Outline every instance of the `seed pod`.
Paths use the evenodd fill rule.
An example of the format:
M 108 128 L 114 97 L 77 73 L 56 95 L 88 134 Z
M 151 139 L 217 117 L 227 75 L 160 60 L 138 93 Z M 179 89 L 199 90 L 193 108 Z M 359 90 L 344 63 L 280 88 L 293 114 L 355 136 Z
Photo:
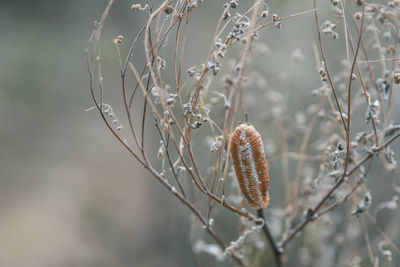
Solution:
M 269 196 L 268 192 L 269 184 L 269 179 L 268 168 L 265 154 L 261 137 L 260 135 L 253 126 L 245 124 L 241 124 L 233 131 L 231 138 L 231 155 L 236 175 L 243 194 L 244 194 L 252 208 L 256 209 L 260 209 L 268 205 L 269 201 Z

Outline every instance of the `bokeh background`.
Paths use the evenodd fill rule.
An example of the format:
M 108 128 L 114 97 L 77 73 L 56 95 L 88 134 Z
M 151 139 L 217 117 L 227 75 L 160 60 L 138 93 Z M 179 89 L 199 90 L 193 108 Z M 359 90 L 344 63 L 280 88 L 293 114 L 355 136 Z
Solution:
M 68 0 L 14 1 L 0 0 L 0 266 L 18 267 L 25 266 L 193 266 L 196 260 L 190 246 L 190 219 L 188 211 L 137 164 L 106 129 L 96 111 L 84 111 L 92 106 L 84 51 L 94 23 L 108 2 L 103 0 Z M 312 101 L 309 94 L 319 83 L 315 68 L 315 60 L 310 45 L 315 39 L 315 27 L 312 15 L 308 14 L 284 23 L 282 29 L 268 28 L 261 32 L 261 41 L 268 44 L 270 51 L 269 57 L 255 62 L 254 66 L 267 77 L 268 83 L 287 97 L 286 101 L 291 108 L 287 113 L 292 114 Z M 103 54 L 110 64 L 106 66 L 106 84 L 111 88 L 108 97 L 118 99 L 120 95 L 118 79 L 118 66 L 112 40 L 118 33 L 132 38 L 143 24 L 145 17 L 130 10 L 131 1 L 117 0 L 111 11 L 103 34 L 104 46 Z M 187 48 L 190 55 L 188 65 L 200 62 L 206 55 L 213 28 L 222 10 L 223 1 L 206 1 L 193 16 L 193 28 L 190 29 Z M 312 1 L 294 0 L 278 1 L 268 1 L 272 12 L 283 16 L 312 9 Z M 289 65 L 290 57 L 295 48 L 302 48 L 306 59 L 299 65 Z M 291 81 L 285 84 L 285 73 L 291 73 Z M 322 11 L 330 8 L 326 0 L 321 6 Z M 250 115 L 261 111 L 261 107 L 250 111 Z M 201 47 L 195 45 L 203 42 L 208 45 Z M 280 192 L 271 192 L 279 199 Z M 248 1 L 238 1 L 246 6 Z

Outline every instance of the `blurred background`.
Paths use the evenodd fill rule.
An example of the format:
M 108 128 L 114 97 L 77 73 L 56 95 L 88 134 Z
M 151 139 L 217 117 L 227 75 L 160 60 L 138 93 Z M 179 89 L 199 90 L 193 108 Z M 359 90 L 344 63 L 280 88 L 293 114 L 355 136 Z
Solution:
M 100 0 L 69 0 L 14 1 L 0 0 L 0 261 L 0 265 L 9 267 L 28 266 L 193 266 L 196 260 L 190 246 L 190 218 L 187 210 L 136 163 L 108 131 L 96 111 L 84 111 L 93 106 L 89 93 L 89 84 L 84 51 L 94 23 L 104 9 L 108 1 Z M 269 59 L 257 61 L 254 66 L 267 77 L 269 85 L 284 94 L 289 107 L 288 114 L 292 114 L 312 101 L 308 92 L 319 85 L 310 40 L 315 40 L 315 27 L 312 15 L 308 14 L 283 23 L 281 31 L 271 27 L 261 32 L 261 40 L 269 45 L 270 54 Z M 111 40 L 121 33 L 131 40 L 143 24 L 146 17 L 130 10 L 131 1 L 116 0 L 106 24 L 103 36 L 103 53 L 109 65 L 105 66 L 105 79 L 110 91 L 108 97 L 118 99 L 120 95 L 116 54 Z M 200 62 L 206 56 L 213 28 L 222 10 L 223 1 L 206 1 L 193 16 L 193 26 L 190 30 L 187 49 L 194 57 L 189 57 L 187 65 Z M 294 0 L 280 1 L 268 1 L 272 12 L 285 16 L 298 12 L 312 9 L 312 1 Z M 305 59 L 300 65 L 289 65 L 290 58 L 295 48 L 302 48 Z M 283 82 L 287 68 L 293 75 L 289 84 Z M 194 44 L 205 41 L 206 45 L 199 50 Z M 330 8 L 326 2 L 321 3 L 321 9 Z M 248 6 L 248 1 L 239 1 L 239 5 Z M 249 113 L 254 114 L 261 111 L 256 108 Z M 279 198 L 280 192 L 271 193 Z M 303 76 L 313 77 L 304 81 Z M 230 263 L 219 263 L 224 266 Z

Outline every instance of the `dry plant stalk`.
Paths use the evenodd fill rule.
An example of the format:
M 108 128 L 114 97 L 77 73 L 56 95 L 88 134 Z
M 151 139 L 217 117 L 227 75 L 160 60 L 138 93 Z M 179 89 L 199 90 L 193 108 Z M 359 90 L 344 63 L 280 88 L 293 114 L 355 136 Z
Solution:
M 232 0 L 223 5 L 210 45 L 202 63 L 185 70 L 185 49 L 191 17 L 194 12 L 202 12 L 197 8 L 208 3 L 198 0 L 172 0 L 131 6 L 131 12 L 146 12 L 147 20 L 132 41 L 124 59 L 122 49 L 129 38 L 118 34 L 114 41 L 119 64 L 123 109 L 126 120 L 121 120 L 104 97 L 103 64 L 100 39 L 103 27 L 114 1 L 110 0 L 91 36 L 86 50 L 91 93 L 95 107 L 109 130 L 137 162 L 143 166 L 174 196 L 191 211 L 196 220 L 209 235 L 219 247 L 207 243 L 200 237 L 193 246 L 195 253 L 209 253 L 221 261 L 230 255 L 239 266 L 257 265 L 257 251 L 264 251 L 258 257 L 264 260 L 265 250 L 257 246 L 256 233 L 262 229 L 269 243 L 268 255 L 273 255 L 277 266 L 296 263 L 300 266 L 317 266 L 323 252 L 316 252 L 328 247 L 341 255 L 334 264 L 357 266 L 357 258 L 367 258 L 374 267 L 379 265 L 378 253 L 387 260 L 392 260 L 392 251 L 400 254 L 395 242 L 380 227 L 370 212 L 374 190 L 365 183 L 373 160 L 378 157 L 382 164 L 381 171 L 389 175 L 394 172 L 397 165 L 391 145 L 400 135 L 399 116 L 393 113 L 400 80 L 399 49 L 400 1 L 395 0 L 384 5 L 357 1 L 330 0 L 331 6 L 337 22 L 326 21 L 321 22 L 315 0 L 313 10 L 308 10 L 284 17 L 269 13 L 269 6 L 262 0 L 254 1 L 241 10 L 238 1 Z M 271 225 L 264 218 L 263 209 L 269 202 L 269 175 L 262 143 L 262 137 L 253 127 L 242 124 L 234 131 L 238 121 L 243 120 L 248 107 L 243 99 L 243 91 L 248 86 L 248 77 L 251 73 L 250 54 L 254 53 L 258 36 L 266 26 L 281 29 L 282 24 L 295 20 L 298 15 L 313 15 L 315 20 L 318 45 L 313 47 L 317 61 L 316 72 L 320 78 L 320 87 L 311 92 L 316 104 L 299 113 L 293 119 L 285 114 L 286 103 L 281 94 L 267 86 L 263 87 L 266 93 L 268 123 L 281 132 L 276 142 L 280 147 L 268 155 L 272 168 L 282 168 L 282 178 L 272 178 L 282 185 L 283 203 L 271 199 L 275 206 L 269 208 Z M 237 238 L 228 245 L 214 229 L 213 225 L 225 220 L 215 212 L 222 207 L 238 217 L 239 230 Z M 335 74 L 330 71 L 331 53 L 324 48 L 324 43 L 332 40 L 344 42 L 346 49 L 340 73 Z M 358 242 L 352 229 L 358 224 L 362 228 L 367 253 L 354 250 L 356 255 L 347 252 L 346 244 Z M 258 210 L 257 215 L 247 208 L 237 189 L 237 184 L 231 185 L 225 181 L 233 174 L 229 158 L 230 152 L 242 192 L 252 207 Z M 159 137 L 160 146 L 156 152 L 149 144 L 146 130 L 148 125 L 153 125 Z M 201 155 L 202 148 L 196 140 L 201 131 L 210 137 L 210 155 Z M 339 238 L 338 229 L 340 225 L 344 225 L 342 240 L 332 248 L 328 244 Z M 398 203 L 392 200 L 381 204 L 380 209 L 395 209 Z M 215 90 L 213 86 L 224 73 L 224 85 L 222 90 Z M 335 221 L 331 216 L 340 205 L 347 207 Z M 242 172 L 243 166 L 250 164 L 249 154 L 256 158 L 255 165 Z M 392 178 L 393 194 L 400 194 L 396 179 Z M 304 60 L 300 50 L 291 56 L 294 61 Z M 365 112 L 364 123 L 360 127 L 358 111 Z M 134 57 L 138 54 L 145 54 L 145 62 L 138 62 Z M 361 216 L 363 225 L 351 218 L 350 214 Z M 236 57 L 228 52 L 235 48 L 242 49 Z M 289 137 L 294 131 L 300 138 L 292 142 Z M 371 51 L 376 51 L 380 58 L 370 59 Z M 291 167 L 295 167 L 295 176 L 291 178 L 288 171 Z M 251 153 L 242 153 L 245 146 L 251 146 Z M 371 244 L 380 239 L 379 250 Z M 145 46 L 141 51 L 137 45 L 142 40 Z M 252 121 L 266 119 L 259 116 Z M 302 233 L 302 240 L 294 238 Z M 295 166 L 288 159 L 295 159 Z M 173 42 L 172 50 L 167 44 Z M 376 237 L 371 239 L 372 231 Z

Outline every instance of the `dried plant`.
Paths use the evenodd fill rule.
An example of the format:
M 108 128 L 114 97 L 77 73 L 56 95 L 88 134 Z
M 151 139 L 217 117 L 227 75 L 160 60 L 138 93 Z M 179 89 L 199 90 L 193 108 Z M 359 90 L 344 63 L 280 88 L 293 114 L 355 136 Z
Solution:
M 131 5 L 132 12 L 144 12 L 149 17 L 136 36 L 127 38 L 119 34 L 113 40 L 119 65 L 122 115 L 117 116 L 105 98 L 101 48 L 101 32 L 114 0 L 111 0 L 95 27 L 88 44 L 87 53 L 90 90 L 94 103 L 108 129 L 139 163 L 192 212 L 194 219 L 193 228 L 203 229 L 214 241 L 209 244 L 201 233 L 193 243 L 193 252 L 214 255 L 216 260 L 223 261 L 230 257 L 240 266 L 256 266 L 271 260 L 278 266 L 388 266 L 389 262 L 399 265 L 398 230 L 392 228 L 390 236 L 377 224 L 378 212 L 385 210 L 396 210 L 400 192 L 394 173 L 397 165 L 392 144 L 400 135 L 399 114 L 394 114 L 400 79 L 399 53 L 400 31 L 400 1 L 396 0 L 383 4 L 364 1 L 330 0 L 330 17 L 334 17 L 334 22 L 322 19 L 315 0 L 313 9 L 301 11 L 285 17 L 270 13 L 270 7 L 262 0 L 244 3 L 234 0 L 224 4 L 209 44 L 202 39 L 196 40 L 199 46 L 208 46 L 208 52 L 197 65 L 185 69 L 188 56 L 185 49 L 192 16 L 207 1 L 197 0 L 177 0 Z M 312 79 L 319 76 L 320 87 L 310 91 L 313 104 L 297 111 L 294 117 L 288 116 L 285 98 L 265 83 L 252 68 L 251 54 L 263 53 L 257 39 L 265 27 L 275 27 L 284 32 L 283 24 L 295 21 L 298 16 L 313 16 L 315 20 L 316 40 L 309 40 L 317 62 Z M 232 133 L 239 121 L 243 122 L 250 104 L 245 100 L 252 95 L 252 83 L 258 83 L 267 97 L 260 102 L 253 99 L 254 105 L 264 105 L 265 112 L 261 114 L 249 114 L 252 122 L 259 120 L 280 132 L 275 142 L 268 138 L 268 129 L 262 132 L 271 168 L 281 169 L 280 177 L 270 176 L 276 187 L 270 186 L 270 192 L 278 192 L 283 196 L 281 202 L 272 200 L 273 205 L 267 209 L 267 221 L 261 209 L 254 215 L 239 190 L 230 158 Z M 388 200 L 377 204 L 373 213 L 375 189 L 368 186 L 367 180 L 373 161 L 377 161 L 380 183 L 388 183 L 393 189 Z M 221 209 L 229 211 L 239 226 L 231 241 L 224 240 L 213 226 L 224 221 Z M 344 44 L 345 49 L 341 55 L 334 55 L 325 49 L 326 43 L 332 41 Z M 306 60 L 301 50 L 296 48 L 291 57 L 293 63 Z M 151 146 L 147 131 L 156 132 L 160 142 L 157 147 Z M 258 234 L 263 229 L 270 248 L 265 248 Z M 331 69 L 332 56 L 342 59 L 342 65 Z M 145 55 L 145 62 L 141 65 L 136 55 Z M 202 143 L 206 138 L 210 141 L 208 151 Z M 252 184 L 255 191 L 266 184 Z M 294 175 L 290 174 L 289 168 L 294 168 Z

